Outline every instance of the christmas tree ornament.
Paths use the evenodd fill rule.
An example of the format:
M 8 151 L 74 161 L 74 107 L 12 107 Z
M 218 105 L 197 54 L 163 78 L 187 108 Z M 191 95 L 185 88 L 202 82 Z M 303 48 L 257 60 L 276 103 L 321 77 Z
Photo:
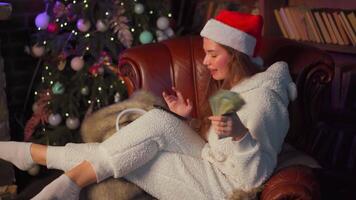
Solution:
M 35 103 L 32 105 L 32 110 L 34 114 L 38 109 L 38 105 L 39 104 Z
M 173 37 L 175 33 L 174 32 L 172 28 L 168 27 L 168 28 L 164 30 L 164 32 L 169 38 Z
M 77 22 L 77 26 L 78 30 L 82 32 L 86 32 L 90 29 L 91 25 L 89 20 L 81 19 L 80 18 Z
M 50 20 L 50 16 L 46 13 L 48 12 L 44 12 L 39 14 L 38 14 L 35 19 L 35 24 L 39 29 L 43 29 L 43 30 L 47 28 L 48 25 Z
M 169 19 L 167 17 L 161 16 L 161 18 L 160 16 L 156 22 L 157 27 L 162 30 L 164 30 L 168 28 L 170 23 L 169 24 Z
M 104 21 L 99 19 L 98 21 L 97 19 L 96 25 L 96 29 L 101 32 L 104 32 L 108 30 L 109 26 Z
M 37 165 L 32 166 L 31 168 L 27 170 L 27 173 L 33 176 L 35 176 L 39 174 L 40 170 L 40 166 L 36 164 Z
M 74 57 L 71 61 L 71 67 L 74 71 L 78 71 L 82 69 L 84 65 L 84 62 L 83 57 L 76 56 L 78 57 Z
M 121 96 L 119 92 L 117 92 L 114 97 L 114 102 L 116 103 L 120 102 L 121 98 Z
M 66 9 L 66 7 L 62 2 L 58 1 L 56 1 L 54 6 L 53 9 L 53 14 L 54 14 L 56 18 L 62 17 L 65 13 Z
M 145 9 L 143 5 L 144 4 L 138 3 L 136 3 L 134 7 L 134 12 L 137 14 L 142 14 L 143 13 Z
M 88 86 L 83 86 L 85 87 L 81 88 L 81 91 L 80 91 L 82 95 L 87 96 L 89 94 L 89 90 Z
M 55 94 L 63 94 L 65 90 L 64 86 L 59 82 L 56 82 L 52 87 L 52 92 Z
M 139 36 L 139 41 L 143 44 L 151 43 L 153 39 L 153 36 L 151 32 L 147 31 L 143 31 Z
M 75 117 L 70 117 L 66 119 L 66 125 L 68 129 L 73 130 L 77 129 L 79 127 L 80 123 L 79 119 Z
M 31 47 L 31 49 L 33 56 L 38 57 L 40 57 L 44 55 L 45 51 L 45 50 L 44 46 L 41 46 L 37 44 L 35 44 L 35 45 Z
M 53 113 L 49 115 L 48 119 L 48 123 L 53 126 L 57 126 L 62 122 L 62 118 L 60 114 L 58 113 Z
M 49 23 L 47 27 L 47 31 L 51 33 L 57 33 L 59 29 L 58 25 L 55 23 Z

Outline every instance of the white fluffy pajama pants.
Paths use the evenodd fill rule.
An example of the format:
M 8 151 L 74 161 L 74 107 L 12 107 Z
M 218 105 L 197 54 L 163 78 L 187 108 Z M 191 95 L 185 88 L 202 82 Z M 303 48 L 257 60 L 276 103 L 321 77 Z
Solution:
M 163 110 L 153 109 L 128 125 L 100 144 L 78 144 L 81 145 L 92 145 L 91 156 L 100 157 L 100 160 L 107 162 L 105 169 L 99 166 L 94 164 L 98 180 L 100 181 L 106 178 L 108 172 L 116 178 L 123 177 L 137 185 L 155 197 L 162 200 L 185 199 L 199 200 L 202 199 L 225 199 L 233 190 L 233 183 L 215 167 L 201 158 L 201 151 L 206 142 L 187 125 L 179 119 Z M 75 144 L 68 144 L 66 147 L 75 149 Z M 87 161 L 92 162 L 90 158 Z

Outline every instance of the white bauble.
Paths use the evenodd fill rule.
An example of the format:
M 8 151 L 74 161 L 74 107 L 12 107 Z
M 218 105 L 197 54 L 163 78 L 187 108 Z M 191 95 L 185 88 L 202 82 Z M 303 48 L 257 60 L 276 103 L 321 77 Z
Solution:
M 159 17 L 156 23 L 157 27 L 162 30 L 164 30 L 168 28 L 170 23 L 169 24 L 169 19 L 166 17 L 162 16 L 160 17 Z
M 78 128 L 80 124 L 79 119 L 75 117 L 70 117 L 66 119 L 66 125 L 68 129 L 74 130 Z
M 85 87 L 81 88 L 81 94 L 85 96 L 89 94 L 89 90 L 88 86 L 83 86 Z
M 161 35 L 163 36 L 158 36 L 157 39 L 158 42 L 168 39 L 169 38 L 165 35 Z
M 174 33 L 173 29 L 169 27 L 170 28 L 165 29 L 164 32 L 168 37 L 173 37 L 175 33 Z
M 44 55 L 45 51 L 45 50 L 44 46 L 41 46 L 37 44 L 36 44 L 31 47 L 31 51 L 33 55 L 33 56 L 38 57 L 40 57 Z
M 36 103 L 35 102 L 32 106 L 32 110 L 34 114 L 36 112 L 38 108 L 38 104 Z
M 84 64 L 84 61 L 82 57 L 76 56 L 78 57 L 74 57 L 71 61 L 71 68 L 75 71 L 79 71 L 83 68 Z
M 47 29 L 50 19 L 50 16 L 45 12 L 38 14 L 35 19 L 35 24 L 38 28 L 43 29 L 41 30 Z
M 103 32 L 107 31 L 109 27 L 104 21 L 99 19 L 98 21 L 97 19 L 96 25 L 96 29 L 101 32 Z
M 90 29 L 91 25 L 89 21 L 90 20 L 80 19 L 76 22 L 78 23 L 76 24 L 79 31 L 84 32 L 86 32 Z
M 32 166 L 29 170 L 28 168 L 27 173 L 33 176 L 35 176 L 39 174 L 40 170 L 40 166 L 39 165 L 36 165 Z
M 57 113 L 53 113 L 49 115 L 48 120 L 49 124 L 53 126 L 57 126 L 61 123 L 62 119 L 61 115 Z
M 145 9 L 143 5 L 144 4 L 138 3 L 136 3 L 134 7 L 134 12 L 137 14 L 142 14 L 143 13 Z

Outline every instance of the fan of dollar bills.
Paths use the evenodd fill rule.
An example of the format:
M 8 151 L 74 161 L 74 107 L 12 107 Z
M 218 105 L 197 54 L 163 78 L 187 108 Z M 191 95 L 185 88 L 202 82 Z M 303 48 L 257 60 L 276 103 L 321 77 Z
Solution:
M 245 102 L 238 93 L 227 90 L 219 90 L 216 94 L 209 98 L 209 103 L 213 113 L 213 115 L 221 115 L 235 112 L 239 110 L 245 103 Z

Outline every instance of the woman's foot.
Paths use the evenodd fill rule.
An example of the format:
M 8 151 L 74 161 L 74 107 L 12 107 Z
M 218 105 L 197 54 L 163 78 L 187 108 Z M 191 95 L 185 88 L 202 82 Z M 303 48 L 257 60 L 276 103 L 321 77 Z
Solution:
M 31 153 L 31 147 L 32 143 L 20 142 L 6 141 L 8 142 L 0 142 L 0 159 L 2 159 L 12 163 L 13 164 L 18 168 L 22 170 L 27 170 L 31 168 L 35 164 L 32 158 Z
M 78 200 L 79 198 L 81 188 L 68 177 L 67 175 L 63 174 L 48 185 L 38 194 L 34 197 L 31 199 L 34 200 Z

